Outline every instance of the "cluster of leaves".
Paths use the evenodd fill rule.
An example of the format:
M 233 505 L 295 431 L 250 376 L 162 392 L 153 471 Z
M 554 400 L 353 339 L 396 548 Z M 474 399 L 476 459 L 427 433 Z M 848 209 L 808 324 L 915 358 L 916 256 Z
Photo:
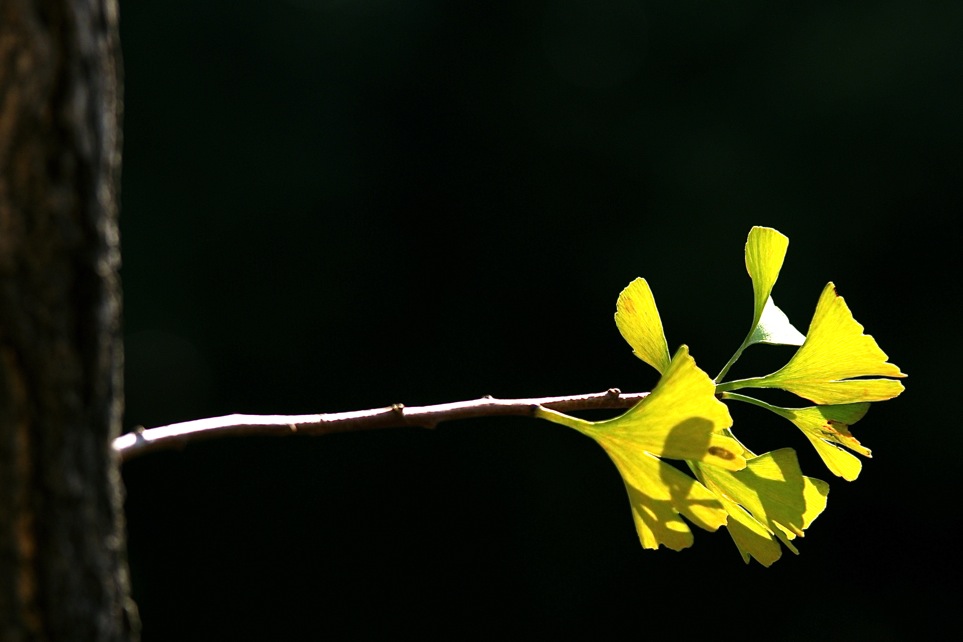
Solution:
M 753 285 L 754 313 L 749 335 L 714 380 L 698 367 L 683 344 L 671 358 L 662 324 L 649 284 L 637 278 L 619 295 L 615 320 L 621 333 L 637 355 L 662 375 L 650 394 L 627 412 L 611 420 L 592 422 L 543 408 L 538 411 L 540 417 L 575 429 L 600 443 L 619 470 L 628 492 L 633 518 L 643 547 L 655 549 L 662 545 L 678 551 L 692 545 L 693 535 L 683 518 L 711 532 L 725 525 L 745 562 L 753 558 L 767 567 L 781 557 L 780 541 L 796 554 L 792 540 L 801 535 L 826 506 L 829 484 L 802 474 L 794 450 L 785 448 L 757 455 L 734 437 L 729 409 L 723 401 L 740 401 L 764 408 L 798 426 L 831 472 L 851 482 L 859 475 L 862 462 L 848 450 L 870 457 L 870 451 L 852 436 L 849 427 L 864 416 L 872 402 L 893 398 L 902 392 L 901 373 L 856 320 L 831 282 L 823 289 L 807 334 L 802 336 L 770 296 L 788 249 L 788 238 L 772 228 L 755 227 L 750 231 L 745 251 L 747 269 Z M 767 376 L 728 381 L 722 379 L 747 347 L 758 343 L 800 346 L 785 366 Z M 736 391 L 749 388 L 780 388 L 816 404 L 797 408 L 781 408 Z M 684 460 L 693 476 L 686 474 L 663 459 Z

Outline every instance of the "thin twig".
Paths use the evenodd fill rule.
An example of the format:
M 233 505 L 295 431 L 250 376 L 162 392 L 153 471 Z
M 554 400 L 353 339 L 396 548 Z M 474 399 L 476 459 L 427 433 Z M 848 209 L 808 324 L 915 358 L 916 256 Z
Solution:
M 619 409 L 632 407 L 649 393 L 622 393 L 617 387 L 601 393 L 566 396 L 519 399 L 498 399 L 488 396 L 473 400 L 417 407 L 406 407 L 400 404 L 378 409 L 324 414 L 294 415 L 255 415 L 235 414 L 189 421 L 148 429 L 138 428 L 113 440 L 113 447 L 122 461 L 157 450 L 179 447 L 201 439 L 241 435 L 280 436 L 297 434 L 318 435 L 388 428 L 407 427 L 434 428 L 438 423 L 462 419 L 498 416 L 533 416 L 538 406 L 566 412 L 600 409 Z

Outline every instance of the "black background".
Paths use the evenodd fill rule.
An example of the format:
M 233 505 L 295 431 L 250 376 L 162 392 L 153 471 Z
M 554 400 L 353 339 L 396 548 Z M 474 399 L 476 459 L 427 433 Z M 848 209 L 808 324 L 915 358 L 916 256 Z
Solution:
M 727 533 L 695 532 L 695 546 L 681 553 L 640 549 L 619 475 L 598 445 L 572 431 L 535 420 L 487 419 L 416 429 L 314 438 L 223 440 L 125 463 L 130 564 L 146 640 L 281 640 L 402 636 L 469 638 L 496 635 L 760 636 L 769 639 L 897 639 L 959 625 L 960 422 L 954 378 L 958 365 L 958 219 L 963 203 L 963 4 L 809 2 L 774 10 L 766 3 L 606 2 L 491 3 L 204 0 L 121 4 L 126 93 L 122 221 L 125 293 L 127 429 L 230 413 L 313 413 L 472 399 L 651 389 L 656 373 L 634 357 L 611 321 L 618 292 L 638 275 L 652 284 L 672 349 L 686 342 L 699 365 L 714 375 L 743 338 L 751 318 L 751 290 L 742 250 L 751 225 L 775 226 L 792 241 L 774 298 L 804 332 L 824 283 L 834 281 L 858 319 L 908 377 L 902 397 L 875 406 L 853 431 L 875 454 L 853 484 L 831 477 L 795 428 L 750 408 L 732 407 L 736 433 L 756 451 L 796 445 L 805 472 L 831 482 L 830 504 L 799 545 L 771 568 L 743 564 Z M 763 374 L 778 366 L 792 351 L 754 347 L 733 374 Z

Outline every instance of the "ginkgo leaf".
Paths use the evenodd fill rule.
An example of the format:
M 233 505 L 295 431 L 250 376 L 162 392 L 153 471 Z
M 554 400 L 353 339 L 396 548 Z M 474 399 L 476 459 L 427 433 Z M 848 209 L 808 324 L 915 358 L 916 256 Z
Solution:
M 708 531 L 714 531 L 726 524 L 727 514 L 717 497 L 700 483 L 667 463 L 648 453 L 624 453 L 620 451 L 607 451 L 621 474 L 628 494 L 634 523 L 643 548 L 656 550 L 661 544 L 677 552 L 693 544 L 693 533 L 679 515 L 683 515 L 696 525 Z
M 763 307 L 770 296 L 784 261 L 789 242 L 789 238 L 774 229 L 761 226 L 755 226 L 750 229 L 745 248 L 745 259 L 747 270 L 753 282 L 755 315 L 753 320 L 758 321 Z
M 887 362 L 887 355 L 881 350 L 872 336 L 863 334 L 863 326 L 856 321 L 844 300 L 836 291 L 835 286 L 830 282 L 823 291 L 818 303 L 804 343 L 783 368 L 767 376 L 724 383 L 719 385 L 719 391 L 733 390 L 746 387 L 781 388 L 819 404 L 833 405 L 886 400 L 899 395 L 904 389 L 901 383 L 893 379 L 864 378 L 873 376 L 906 377 L 895 365 Z
M 788 408 L 775 406 L 758 399 L 731 392 L 723 392 L 721 398 L 740 401 L 764 408 L 790 421 L 799 428 L 815 448 L 823 461 L 834 474 L 849 481 L 856 480 L 862 468 L 861 461 L 843 448 L 848 448 L 867 457 L 871 457 L 871 451 L 862 445 L 849 431 L 849 426 L 860 420 L 868 411 L 870 403 L 814 406 L 802 408 Z
M 690 523 L 710 531 L 726 525 L 745 563 L 753 559 L 768 567 L 781 557 L 783 546 L 798 554 L 792 540 L 801 536 L 827 505 L 828 484 L 802 474 L 794 450 L 782 449 L 758 456 L 742 445 L 731 431 L 732 418 L 721 399 L 744 401 L 768 408 L 798 426 L 833 473 L 851 481 L 861 472 L 861 462 L 850 451 L 869 457 L 871 453 L 850 432 L 848 427 L 863 417 L 870 402 L 894 398 L 905 389 L 897 379 L 905 377 L 855 319 L 831 282 L 822 292 L 806 336 L 797 330 L 771 297 L 788 250 L 788 238 L 770 227 L 752 227 L 745 246 L 745 263 L 753 285 L 753 319 L 750 332 L 713 381 L 697 366 L 684 345 L 670 358 L 662 322 L 649 285 L 643 278 L 632 281 L 620 294 L 614 321 L 636 356 L 658 370 L 662 376 L 652 392 L 625 413 L 611 420 L 591 422 L 537 405 L 535 416 L 576 429 L 599 443 L 617 467 L 626 488 L 636 529 L 643 547 L 681 550 L 693 544 Z M 799 347 L 784 367 L 767 376 L 725 382 L 724 377 L 748 346 L 758 343 L 795 345 Z M 819 404 L 804 408 L 781 408 L 732 391 L 751 387 L 784 389 Z M 685 460 L 694 474 L 692 478 L 662 459 Z
M 862 445 L 849 431 L 849 426 L 861 419 L 869 409 L 870 403 L 858 403 L 841 405 L 818 406 L 802 408 L 771 408 L 777 413 L 788 419 L 799 428 L 813 445 L 820 457 L 832 473 L 850 482 L 858 477 L 862 467 L 861 461 L 843 448 L 844 446 L 867 457 L 871 457 L 871 451 Z
M 747 347 L 757 343 L 799 345 L 804 343 L 805 337 L 792 325 L 787 316 L 775 303 L 771 296 L 772 291 L 784 261 L 788 246 L 788 238 L 776 230 L 768 227 L 755 226 L 750 231 L 745 248 L 745 259 L 746 267 L 752 281 L 754 305 L 752 325 L 747 336 L 717 376 L 715 381 L 719 381 L 725 376 Z
M 596 440 L 608 450 L 643 451 L 669 458 L 702 462 L 728 469 L 739 470 L 745 466 L 741 445 L 733 439 L 721 433 L 733 423 L 728 408 L 715 397 L 715 387 L 707 374 L 696 365 L 686 346 L 682 346 L 673 358 L 668 368 L 650 394 L 630 409 L 616 418 L 595 422 L 586 422 L 577 429 Z
M 745 254 L 746 267 L 753 283 L 754 303 L 754 314 L 751 333 L 745 345 L 761 342 L 773 344 L 801 345 L 805 337 L 791 324 L 783 311 L 776 306 L 770 296 L 784 261 L 789 241 L 787 237 L 772 228 L 757 226 L 751 229 L 746 243 Z
M 683 515 L 702 529 L 714 530 L 726 522 L 726 512 L 715 496 L 699 482 L 658 458 L 663 457 L 703 462 L 707 468 L 741 469 L 746 465 L 742 446 L 734 439 L 722 433 L 733 423 L 727 407 L 715 397 L 715 387 L 706 373 L 697 367 L 686 346 L 681 346 L 651 393 L 621 416 L 605 421 L 591 422 L 541 407 L 536 410 L 536 416 L 576 429 L 599 443 L 615 464 L 626 486 L 640 540 L 645 548 L 657 548 L 660 544 L 676 550 L 690 546 L 692 539 L 691 531 L 679 515 Z
M 759 522 L 747 511 L 737 503 L 720 493 L 719 498 L 728 514 L 726 527 L 744 562 L 749 563 L 750 558 L 754 558 L 764 566 L 769 567 L 782 556 L 782 548 L 776 538 L 769 529 Z
M 663 374 L 669 366 L 670 356 L 660 316 L 650 288 L 646 280 L 642 278 L 636 278 L 619 294 L 615 318 L 616 324 L 621 334 L 633 349 L 634 354 Z
M 732 520 L 738 525 L 730 532 L 744 560 L 748 562 L 750 556 L 767 566 L 777 559 L 772 546 L 776 537 L 794 553 L 799 553 L 790 540 L 803 536 L 804 532 L 825 508 L 829 489 L 825 482 L 802 475 L 795 452 L 788 447 L 748 459 L 746 469 L 738 471 L 728 471 L 700 464 L 692 465 L 699 479 L 721 498 Z

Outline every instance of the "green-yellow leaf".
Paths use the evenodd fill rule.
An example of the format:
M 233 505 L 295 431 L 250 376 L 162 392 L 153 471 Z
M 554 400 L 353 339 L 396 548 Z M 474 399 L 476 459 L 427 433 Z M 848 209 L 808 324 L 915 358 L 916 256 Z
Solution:
M 741 446 L 732 438 L 721 433 L 733 423 L 728 408 L 715 397 L 715 387 L 706 373 L 697 367 L 686 346 L 682 346 L 651 393 L 635 406 L 616 418 L 597 422 L 587 422 L 580 430 L 595 439 L 609 451 L 644 452 L 675 459 L 697 461 L 733 470 L 739 470 L 745 466 Z
M 662 373 L 669 367 L 670 356 L 660 316 L 650 288 L 646 280 L 642 278 L 636 278 L 619 294 L 615 319 L 619 331 L 632 348 L 635 355 Z
M 711 490 L 723 499 L 730 516 L 738 525 L 731 534 L 745 561 L 752 556 L 765 565 L 771 564 L 779 555 L 773 556 L 772 544 L 765 541 L 777 538 L 793 552 L 798 553 L 790 540 L 804 535 L 804 531 L 825 508 L 829 488 L 825 482 L 802 475 L 795 453 L 792 449 L 785 448 L 748 459 L 746 468 L 740 471 L 729 471 L 699 464 L 694 465 L 698 478 Z M 731 503 L 737 504 L 746 511 L 735 510 Z M 763 536 L 763 529 L 770 534 L 768 538 Z
M 804 408 L 786 408 L 770 407 L 773 411 L 788 419 L 798 427 L 812 444 L 823 461 L 832 473 L 849 481 L 856 480 L 861 470 L 861 461 L 842 447 L 849 448 L 867 457 L 871 457 L 871 451 L 859 443 L 849 430 L 849 426 L 861 419 L 869 409 L 869 402 L 852 404 L 808 407 Z
M 787 237 L 772 228 L 757 226 L 751 229 L 746 243 L 745 256 L 747 270 L 752 280 L 754 296 L 754 314 L 751 333 L 746 345 L 761 342 L 775 344 L 801 345 L 804 339 L 803 335 L 793 327 L 784 313 L 773 302 L 771 294 L 784 261 L 789 241 Z
M 621 475 L 628 494 L 634 523 L 642 546 L 647 549 L 657 549 L 661 544 L 677 552 L 693 544 L 693 533 L 679 515 L 683 515 L 696 525 L 708 531 L 714 531 L 726 523 L 727 515 L 717 497 L 696 480 L 656 457 L 647 453 L 631 453 L 607 450 Z
M 753 282 L 754 298 L 755 322 L 761 317 L 762 310 L 771 293 L 784 261 L 789 241 L 787 237 L 774 229 L 755 225 L 750 231 L 745 248 L 745 258 L 747 270 Z
M 887 362 L 887 355 L 881 350 L 872 336 L 863 334 L 863 326 L 856 321 L 842 297 L 838 295 L 833 284 L 829 283 L 821 295 L 804 343 L 783 368 L 767 376 L 722 384 L 719 390 L 732 390 L 744 387 L 781 388 L 819 404 L 830 405 L 878 401 L 892 398 L 900 394 L 904 389 L 901 383 L 893 379 L 863 378 L 877 376 L 902 378 L 906 376 L 893 364 Z
M 871 405 L 867 402 L 850 404 L 815 406 L 803 408 L 788 408 L 776 406 L 755 398 L 731 392 L 723 392 L 721 398 L 745 402 L 764 408 L 790 421 L 800 429 L 813 445 L 828 468 L 836 475 L 850 481 L 857 478 L 862 466 L 861 461 L 843 448 L 849 448 L 867 457 L 871 457 L 871 451 L 862 445 L 849 431 L 849 426 L 860 420 L 866 413 Z
M 718 497 L 729 515 L 726 527 L 744 562 L 748 564 L 751 558 L 755 559 L 766 567 L 770 566 L 781 557 L 782 549 L 774 535 L 741 506 L 721 493 Z
M 544 408 L 536 410 L 536 416 L 573 428 L 594 439 L 603 447 L 618 469 L 627 489 L 638 534 L 644 548 L 655 548 L 662 544 L 677 551 L 692 543 L 691 531 L 679 515 L 684 516 L 701 528 L 713 531 L 726 522 L 726 512 L 717 498 L 699 482 L 658 458 L 659 456 L 703 462 L 707 469 L 718 467 L 737 471 L 746 465 L 742 447 L 736 440 L 722 433 L 733 423 L 727 407 L 715 397 L 715 388 L 707 374 L 696 366 L 686 347 L 682 346 L 651 393 L 623 415 L 606 421 L 591 422 Z

